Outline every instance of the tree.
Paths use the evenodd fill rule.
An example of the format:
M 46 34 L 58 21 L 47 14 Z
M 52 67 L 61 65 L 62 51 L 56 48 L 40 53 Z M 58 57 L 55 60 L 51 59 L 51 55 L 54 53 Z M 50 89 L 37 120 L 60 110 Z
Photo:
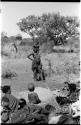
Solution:
M 19 26 L 20 30 L 30 35 L 30 37 L 31 35 L 33 42 L 36 36 L 36 32 L 38 32 L 39 26 L 39 21 L 37 20 L 39 20 L 36 16 L 32 15 L 30 16 L 29 16 L 25 18 L 21 19 L 22 20 L 18 23 L 16 24 Z
M 37 37 L 39 39 L 40 43 L 47 42 L 49 41 L 51 45 L 51 41 L 55 42 L 54 43 L 54 45 L 64 44 L 66 41 L 68 37 L 70 37 L 74 36 L 79 33 L 77 29 L 78 26 L 79 28 L 79 23 L 77 22 L 77 18 L 71 17 L 65 17 L 60 15 L 60 13 L 55 13 L 57 14 L 53 13 L 52 14 L 50 13 L 46 14 L 42 14 L 41 16 L 37 16 L 31 15 L 27 17 L 20 20 L 21 21 L 16 24 L 19 26 L 20 30 L 30 35 L 31 36 L 33 41 L 35 42 L 35 38 Z
M 66 28 L 65 18 L 61 16 L 60 16 L 59 12 L 58 14 L 48 14 L 48 21 L 44 22 L 42 23 L 44 23 L 43 27 L 45 27 L 45 31 L 44 32 L 46 31 L 47 37 L 51 40 L 53 40 L 55 45 L 58 45 L 59 42 L 62 42 L 63 44 L 63 40 L 61 39 L 64 39 L 66 35 L 65 34 L 67 27 Z M 44 19 L 45 14 L 43 17 Z
M 43 15 L 43 19 L 44 19 L 43 25 L 43 29 L 45 29 L 44 32 L 45 34 L 46 32 L 47 37 L 51 40 L 53 40 L 55 45 L 62 44 L 66 43 L 68 37 L 70 37 L 71 39 L 71 37 L 76 35 L 79 34 L 78 29 L 77 31 L 77 27 L 79 27 L 79 23 L 77 19 L 78 18 L 73 17 L 69 17 L 69 22 L 67 18 L 67 17 L 62 16 L 58 13 L 56 14 L 52 13 L 54 14 Z M 45 19 L 44 18 L 47 18 L 47 20 Z M 48 19 L 47 17 L 48 15 Z

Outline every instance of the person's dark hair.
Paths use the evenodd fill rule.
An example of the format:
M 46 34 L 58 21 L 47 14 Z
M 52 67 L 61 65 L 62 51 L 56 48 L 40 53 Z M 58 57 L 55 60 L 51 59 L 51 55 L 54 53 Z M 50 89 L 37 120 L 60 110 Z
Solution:
M 28 86 L 28 90 L 30 91 L 34 91 L 35 87 L 33 83 L 29 83 Z
M 6 94 L 11 88 L 9 85 L 6 85 L 1 87 L 2 92 Z
M 26 100 L 22 98 L 20 98 L 20 102 L 19 103 L 20 107 L 17 109 L 19 109 L 23 108 L 26 104 Z
M 70 92 L 75 92 L 76 90 L 76 84 L 72 83 L 69 85 Z
M 69 82 L 65 81 L 64 84 L 69 84 Z
M 48 103 L 45 107 L 45 110 L 49 111 L 49 112 L 57 110 L 55 108 L 55 107 L 49 104 Z
M 77 87 L 76 88 L 76 84 L 73 83 L 63 82 L 68 85 L 68 88 L 69 92 L 68 96 L 72 93 L 76 91 Z
M 34 43 L 33 47 L 33 51 L 37 53 L 39 50 L 39 44 L 38 43 Z
M 22 98 L 20 99 L 20 103 L 22 103 L 22 105 L 26 105 L 26 100 Z

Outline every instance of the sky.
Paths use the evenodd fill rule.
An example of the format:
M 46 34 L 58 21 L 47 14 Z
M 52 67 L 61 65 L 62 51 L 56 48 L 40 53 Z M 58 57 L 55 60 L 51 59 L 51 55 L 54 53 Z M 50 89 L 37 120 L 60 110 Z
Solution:
M 43 14 L 41 13 L 47 13 L 51 12 L 50 13 L 54 12 L 55 13 L 60 12 L 61 15 L 68 16 L 80 16 L 80 3 L 70 2 L 71 3 L 67 2 L 62 3 L 64 2 L 1 2 L 2 22 L 2 31 L 7 32 L 7 36 L 11 36 L 15 35 L 20 34 L 24 37 L 28 37 L 27 34 L 20 31 L 18 26 L 16 25 L 19 20 L 28 16 L 29 15 L 33 15 L 31 14 L 38 15 L 39 15 L 39 16 Z

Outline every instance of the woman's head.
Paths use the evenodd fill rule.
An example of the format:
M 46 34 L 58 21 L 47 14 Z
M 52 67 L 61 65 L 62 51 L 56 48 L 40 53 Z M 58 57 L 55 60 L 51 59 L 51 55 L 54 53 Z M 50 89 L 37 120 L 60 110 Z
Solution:
M 38 44 L 34 44 L 33 47 L 33 51 L 37 53 L 39 50 L 39 45 Z

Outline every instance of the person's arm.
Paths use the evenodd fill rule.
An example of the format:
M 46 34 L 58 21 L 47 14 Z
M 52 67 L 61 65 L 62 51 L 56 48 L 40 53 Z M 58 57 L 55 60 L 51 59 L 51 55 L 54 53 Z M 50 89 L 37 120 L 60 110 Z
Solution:
M 33 59 L 29 57 L 33 56 L 33 53 L 32 53 L 28 55 L 27 58 L 33 61 Z

